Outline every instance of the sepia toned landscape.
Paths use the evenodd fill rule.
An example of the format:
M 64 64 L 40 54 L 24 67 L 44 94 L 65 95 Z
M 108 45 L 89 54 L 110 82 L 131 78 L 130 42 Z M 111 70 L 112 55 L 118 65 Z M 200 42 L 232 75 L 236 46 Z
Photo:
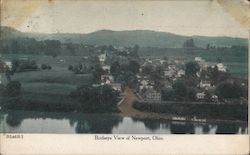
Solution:
M 163 18 L 156 21 L 157 29 L 140 28 L 140 23 L 150 20 L 147 18 L 137 22 L 130 19 L 130 22 L 135 23 L 133 28 L 127 27 L 118 30 L 114 27 L 97 26 L 93 32 L 73 31 L 57 30 L 64 27 L 54 23 L 57 31 L 46 32 L 33 26 L 34 31 L 28 30 L 33 24 L 17 27 L 6 24 L 1 25 L 0 66 L 0 132 L 7 133 L 106 133 L 129 134 L 248 134 L 248 43 L 247 30 L 244 35 L 231 31 L 227 33 L 224 28 L 214 27 L 215 34 L 209 35 L 212 30 L 204 31 L 194 27 L 182 32 L 178 31 L 181 27 L 175 30 L 158 29 L 162 23 Z M 96 9 L 105 4 L 95 5 L 84 1 L 78 4 L 84 7 L 92 7 Z M 59 2 L 52 7 L 59 12 L 61 6 L 67 7 L 66 3 Z M 112 13 L 105 13 L 105 18 L 116 20 L 116 16 Z M 142 18 L 148 14 L 153 13 L 146 9 L 138 15 Z M 72 16 L 81 21 L 81 16 L 77 16 L 78 12 L 72 12 Z M 39 13 L 40 22 L 46 19 L 43 15 Z M 120 3 L 115 4 L 111 8 L 121 8 Z M 202 6 L 210 2 L 195 2 Z M 171 1 L 166 3 L 173 6 L 176 2 Z M 187 1 L 183 8 L 190 8 Z M 128 7 L 134 3 L 125 2 Z M 219 8 L 217 2 L 213 7 Z M 211 12 L 211 23 L 214 18 Z M 77 28 L 80 23 L 74 23 Z M 45 5 L 44 10 L 50 8 Z M 118 13 L 118 17 L 123 15 Z M 246 29 L 242 28 L 242 33 Z

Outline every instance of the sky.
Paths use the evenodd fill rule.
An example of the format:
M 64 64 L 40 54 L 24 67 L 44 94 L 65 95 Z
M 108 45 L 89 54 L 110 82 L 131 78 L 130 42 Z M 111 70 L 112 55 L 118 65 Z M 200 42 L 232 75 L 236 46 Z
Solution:
M 217 1 L 213 0 L 184 0 L 174 1 L 175 0 L 164 1 L 95 1 L 73 0 L 75 1 L 63 0 L 58 1 L 36 0 L 27 1 L 15 0 L 9 0 L 11 1 L 6 3 L 6 12 L 1 24 L 13 27 L 23 32 L 57 33 L 88 33 L 103 29 L 118 30 L 116 31 L 127 30 L 149 30 L 167 32 L 190 36 L 195 35 L 215 36 L 248 37 L 248 31 L 228 13 L 224 11 Z

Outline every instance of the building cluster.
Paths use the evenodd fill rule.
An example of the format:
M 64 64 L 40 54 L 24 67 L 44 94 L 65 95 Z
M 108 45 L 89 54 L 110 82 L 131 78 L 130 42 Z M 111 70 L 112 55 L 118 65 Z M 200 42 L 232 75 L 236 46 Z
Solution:
M 107 63 L 107 57 L 108 59 L 107 52 L 106 50 L 105 52 L 99 55 L 98 56 L 99 61 L 103 70 L 104 70 L 104 72 L 101 76 L 101 83 L 99 84 L 94 84 L 97 85 L 108 85 L 110 86 L 115 90 L 119 92 L 121 92 L 121 83 L 116 83 L 113 76 L 111 75 L 110 70 L 111 66 Z
M 172 87 L 176 80 L 185 78 L 186 75 L 185 70 L 185 64 L 182 62 L 178 60 L 174 60 L 170 61 L 162 59 L 150 59 L 148 58 L 143 61 L 140 69 L 140 73 L 136 76 L 139 84 L 137 92 L 140 97 L 145 101 L 154 101 L 158 104 L 160 100 L 161 102 L 162 95 L 161 93 L 162 89 L 173 89 Z M 212 68 L 217 67 L 218 71 L 222 72 L 226 72 L 226 66 L 223 65 L 223 63 L 215 63 L 207 62 L 203 59 L 200 57 L 196 57 L 195 56 L 194 61 L 198 63 L 200 67 L 200 69 L 196 74 L 198 80 L 199 78 L 199 82 L 195 89 L 197 91 L 196 96 L 196 100 L 199 101 L 204 101 L 206 98 L 207 93 L 209 92 L 210 101 L 217 102 L 218 102 L 218 96 L 214 94 L 214 92 L 215 86 L 212 84 L 211 79 L 207 78 L 202 78 L 201 75 L 203 71 L 207 70 L 208 66 Z M 159 74 L 160 78 L 158 79 L 154 79 L 151 75 L 155 73 L 151 73 L 145 74 L 142 69 L 148 66 L 149 66 L 154 69 L 159 68 L 160 68 Z

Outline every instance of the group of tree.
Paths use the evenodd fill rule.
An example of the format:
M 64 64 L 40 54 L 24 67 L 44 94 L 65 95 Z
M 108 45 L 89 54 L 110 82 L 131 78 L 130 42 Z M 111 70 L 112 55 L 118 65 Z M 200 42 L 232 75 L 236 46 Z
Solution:
M 218 46 L 207 44 L 206 46 L 206 50 L 220 51 L 227 50 L 232 50 L 243 51 L 247 51 L 248 49 L 248 47 L 246 46 L 237 45 L 227 46 Z
M 21 83 L 17 81 L 12 81 L 8 82 L 6 86 L 0 84 L 0 95 L 7 97 L 15 97 L 21 94 Z
M 219 71 L 217 66 L 215 65 L 214 67 L 208 66 L 206 70 L 202 70 L 201 74 L 201 78 L 204 79 L 205 79 L 206 76 L 210 81 L 211 81 L 212 85 L 217 85 L 222 82 L 229 80 L 232 80 L 233 78 L 233 77 L 229 72 L 225 72 Z
M 200 69 L 200 67 L 198 63 L 196 62 L 187 62 L 185 65 L 185 75 L 188 76 L 196 76 L 196 74 Z
M 75 91 L 71 92 L 70 96 L 75 99 L 77 99 L 80 103 L 78 110 L 86 112 L 113 112 L 117 111 L 118 92 L 113 89 L 109 86 L 107 85 L 103 85 L 98 87 L 86 86 L 86 85 L 78 88 Z
M 140 64 L 136 61 L 132 60 L 127 64 L 122 64 L 122 65 L 118 62 L 116 61 L 111 64 L 110 71 L 113 76 L 114 76 L 115 80 L 115 81 L 120 82 L 124 82 L 130 85 L 132 85 L 136 83 L 137 81 L 137 79 L 135 75 L 139 72 Z
M 196 48 L 195 44 L 193 39 L 191 38 L 192 39 L 187 39 L 183 44 L 183 48 Z
M 35 60 L 27 60 L 23 61 L 16 59 L 15 58 L 12 62 L 12 66 L 11 70 L 13 73 L 17 72 L 21 72 L 30 71 L 37 70 L 39 68 Z
M 234 98 L 239 99 L 241 97 L 248 98 L 248 91 L 247 86 L 243 85 L 242 84 L 235 81 L 234 82 L 224 81 L 225 82 L 221 82 L 216 88 L 216 94 L 222 99 L 227 99 Z
M 90 71 L 94 68 L 91 66 L 92 67 L 88 67 L 80 63 L 76 65 L 70 65 L 68 66 L 68 70 L 74 72 L 76 74 L 85 74 L 90 72 L 88 71 Z
M 167 101 L 195 101 L 196 99 L 196 93 L 197 93 L 196 89 L 185 84 L 186 83 L 182 80 L 178 80 L 173 84 L 172 88 L 167 88 L 162 90 L 162 100 Z
M 50 65 L 46 64 L 41 64 L 41 67 L 39 67 L 43 70 L 51 70 L 52 68 Z
M 55 57 L 61 52 L 61 42 L 57 40 L 50 40 L 38 41 L 34 39 L 28 38 L 16 38 L 18 39 L 6 40 L 2 40 L 1 44 L 0 45 L 0 49 L 1 53 L 10 54 L 44 54 Z

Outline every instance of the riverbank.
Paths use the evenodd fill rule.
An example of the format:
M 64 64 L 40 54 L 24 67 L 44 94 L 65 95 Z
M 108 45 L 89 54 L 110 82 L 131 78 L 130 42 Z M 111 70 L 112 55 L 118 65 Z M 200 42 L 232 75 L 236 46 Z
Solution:
M 118 105 L 118 109 L 120 110 L 122 116 L 125 116 L 137 118 L 144 118 L 159 119 L 177 121 L 196 122 L 204 122 L 204 120 L 202 121 L 198 119 L 197 120 L 193 119 L 184 119 L 186 120 L 180 119 L 181 120 L 175 119 L 177 115 L 162 113 L 151 112 L 145 111 L 141 111 L 133 107 L 134 103 L 140 101 L 130 88 L 126 87 L 124 93 L 125 95 L 123 101 Z M 206 119 L 205 123 L 206 122 L 211 123 L 246 123 L 246 121 L 239 120 L 235 120 L 217 119 Z

